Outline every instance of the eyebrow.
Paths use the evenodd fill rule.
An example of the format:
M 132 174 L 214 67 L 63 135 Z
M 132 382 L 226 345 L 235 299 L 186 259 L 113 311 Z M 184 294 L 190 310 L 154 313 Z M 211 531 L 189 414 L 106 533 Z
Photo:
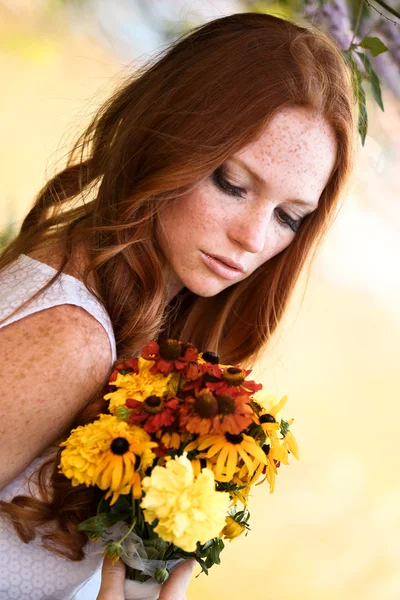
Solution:
M 243 167 L 252 177 L 255 180 L 264 187 L 267 187 L 267 183 L 260 174 L 255 171 L 241 159 L 237 158 L 229 158 L 228 160 L 232 162 L 236 163 Z M 285 201 L 294 203 L 312 209 L 310 210 L 315 210 L 319 204 L 315 205 L 312 201 L 308 201 L 299 199 L 288 199 Z

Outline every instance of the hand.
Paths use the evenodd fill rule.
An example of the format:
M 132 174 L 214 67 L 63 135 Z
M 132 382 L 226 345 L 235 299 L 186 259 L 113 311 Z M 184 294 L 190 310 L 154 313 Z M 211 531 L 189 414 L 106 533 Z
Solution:
M 125 600 L 124 593 L 125 571 L 125 565 L 122 560 L 118 560 L 113 566 L 111 559 L 105 557 L 103 562 L 101 586 L 96 600 Z
M 186 591 L 189 584 L 193 569 L 196 563 L 196 559 L 188 559 L 179 565 L 171 574 L 167 580 L 162 586 L 159 600 L 186 600 Z
M 103 562 L 101 587 L 96 600 L 124 600 L 125 566 L 121 559 L 113 565 L 111 559 L 105 558 Z M 196 563 L 195 559 L 189 559 L 180 564 L 173 572 L 162 587 L 159 600 L 186 600 L 186 590 L 189 584 L 193 569 Z

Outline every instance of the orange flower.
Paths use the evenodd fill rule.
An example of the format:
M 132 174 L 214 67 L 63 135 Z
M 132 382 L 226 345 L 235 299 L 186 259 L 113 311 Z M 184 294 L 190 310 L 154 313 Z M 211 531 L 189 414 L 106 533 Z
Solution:
M 192 433 L 203 435 L 210 433 L 225 433 L 238 434 L 247 428 L 251 424 L 253 412 L 248 403 L 249 397 L 245 395 L 234 397 L 227 394 L 214 394 L 209 388 L 204 388 L 198 392 L 195 392 L 196 397 L 190 397 L 186 398 L 185 403 L 181 410 L 180 425 L 188 431 Z
M 198 359 L 198 350 L 193 344 L 185 344 L 181 341 L 173 339 L 167 339 L 159 344 L 154 341 L 150 341 L 143 347 L 141 357 L 147 360 L 151 360 L 155 362 L 150 371 L 152 374 L 161 373 L 168 376 L 172 371 L 181 372 L 187 380 L 195 379 L 201 374 L 197 363 Z

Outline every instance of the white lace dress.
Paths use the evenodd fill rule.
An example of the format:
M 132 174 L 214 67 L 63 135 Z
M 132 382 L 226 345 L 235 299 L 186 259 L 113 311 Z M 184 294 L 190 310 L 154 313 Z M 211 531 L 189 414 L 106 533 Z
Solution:
M 85 559 L 79 562 L 70 561 L 46 550 L 38 538 L 27 544 L 21 541 L 6 517 L 0 517 L 0 600 L 95 600 L 99 590 L 102 559 L 100 545 L 88 543 Z M 80 280 L 63 273 L 60 278 L 42 294 L 11 318 L 0 325 L 2 327 L 35 312 L 62 304 L 72 304 L 82 307 L 101 323 L 108 334 L 112 353 L 112 361 L 116 360 L 116 348 L 114 334 L 109 317 L 101 303 L 90 293 Z M 0 273 L 0 321 L 4 318 L 42 287 L 55 273 L 54 268 L 27 256 L 23 255 L 4 271 Z M 19 476 L 0 492 L 0 499 L 9 500 L 18 494 L 28 494 L 27 479 L 43 461 L 45 457 L 38 457 Z M 30 489 L 35 493 L 34 482 Z

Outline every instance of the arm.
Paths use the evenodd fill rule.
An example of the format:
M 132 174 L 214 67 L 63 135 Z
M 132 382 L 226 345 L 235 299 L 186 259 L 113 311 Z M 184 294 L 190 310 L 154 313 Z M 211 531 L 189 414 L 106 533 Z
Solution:
M 1 384 L 0 405 L 0 490 L 20 473 L 51 444 L 67 430 L 76 414 L 88 401 L 92 395 L 106 380 L 111 368 L 111 352 L 107 334 L 99 323 L 82 308 L 71 305 L 61 305 L 32 314 L 0 329 L 0 378 Z

